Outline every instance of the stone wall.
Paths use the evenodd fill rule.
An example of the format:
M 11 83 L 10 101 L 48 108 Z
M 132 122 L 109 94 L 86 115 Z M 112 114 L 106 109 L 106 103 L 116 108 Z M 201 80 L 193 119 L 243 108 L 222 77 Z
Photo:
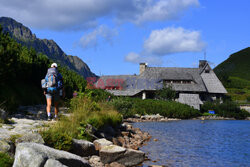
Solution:
M 189 105 L 190 106 L 195 108 L 196 109 L 200 110 L 200 104 L 202 104 L 201 100 L 200 99 L 199 94 L 191 94 L 185 93 L 181 93 L 180 92 L 179 97 L 177 100 L 178 102 Z

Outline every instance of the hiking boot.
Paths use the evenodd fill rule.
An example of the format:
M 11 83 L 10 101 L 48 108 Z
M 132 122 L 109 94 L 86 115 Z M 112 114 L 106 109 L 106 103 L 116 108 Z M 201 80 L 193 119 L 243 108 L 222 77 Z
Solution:
M 52 120 L 50 115 L 47 119 L 47 121 L 51 121 Z
M 51 120 L 54 121 L 58 121 L 58 117 L 55 117 Z

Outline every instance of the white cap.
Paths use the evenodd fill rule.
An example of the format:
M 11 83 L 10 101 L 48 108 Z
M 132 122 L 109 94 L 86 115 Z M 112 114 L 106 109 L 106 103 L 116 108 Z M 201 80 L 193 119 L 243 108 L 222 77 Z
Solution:
M 56 67 L 57 69 L 57 65 L 58 64 L 54 63 L 50 66 L 52 67 Z

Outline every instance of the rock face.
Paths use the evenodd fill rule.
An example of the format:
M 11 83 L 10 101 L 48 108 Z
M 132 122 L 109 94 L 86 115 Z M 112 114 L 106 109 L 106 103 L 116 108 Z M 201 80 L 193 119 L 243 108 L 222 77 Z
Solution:
M 63 66 L 67 66 L 68 67 L 72 70 L 76 72 L 86 78 L 87 77 L 96 77 L 96 75 L 90 71 L 90 70 L 87 64 L 80 59 L 79 57 L 75 56 L 70 56 L 66 55 L 60 47 L 53 40 L 41 39 L 37 38 L 36 35 L 31 32 L 31 30 L 20 23 L 11 18 L 5 17 L 0 17 L 0 24 L 5 32 L 9 32 L 11 36 L 17 40 L 17 42 L 18 42 L 28 47 L 28 48 L 32 47 L 33 48 L 38 52 L 40 52 L 48 56 L 49 58 Z
M 73 139 L 73 146 L 72 153 L 73 153 L 80 156 L 84 157 L 85 156 L 90 156 L 95 154 L 98 152 L 95 149 L 95 148 L 94 144 L 90 142 L 85 140 L 81 140 Z
M 145 153 L 142 152 L 137 150 L 130 149 L 126 149 L 122 147 L 114 145 L 108 145 L 110 146 L 106 146 L 101 149 L 99 154 L 100 154 L 101 161 L 105 164 L 115 162 L 117 162 L 123 165 L 128 166 L 134 166 L 139 164 L 143 162 L 145 157 Z
M 45 167 L 43 166 L 49 167 L 54 164 L 58 164 L 62 166 L 75 167 L 91 167 L 85 159 L 73 154 L 63 151 L 58 150 L 45 146 L 41 144 L 33 143 L 21 143 L 17 145 L 16 149 L 15 160 L 13 166 L 14 167 Z

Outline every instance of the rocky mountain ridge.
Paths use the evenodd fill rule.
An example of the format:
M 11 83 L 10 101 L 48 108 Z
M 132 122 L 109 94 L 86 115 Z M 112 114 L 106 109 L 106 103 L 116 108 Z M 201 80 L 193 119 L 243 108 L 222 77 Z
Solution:
M 86 63 L 82 61 L 79 57 L 65 54 L 62 49 L 58 46 L 56 42 L 52 40 L 44 39 L 37 38 L 35 34 L 33 34 L 31 30 L 27 27 L 11 18 L 5 17 L 0 17 L 0 24 L 5 32 L 9 32 L 10 36 L 23 45 L 27 46 L 28 48 L 32 47 L 38 52 L 40 52 L 48 56 L 48 58 L 49 58 L 63 66 L 65 66 L 81 75 L 85 78 L 90 77 L 94 77 L 96 76 L 90 69 Z

